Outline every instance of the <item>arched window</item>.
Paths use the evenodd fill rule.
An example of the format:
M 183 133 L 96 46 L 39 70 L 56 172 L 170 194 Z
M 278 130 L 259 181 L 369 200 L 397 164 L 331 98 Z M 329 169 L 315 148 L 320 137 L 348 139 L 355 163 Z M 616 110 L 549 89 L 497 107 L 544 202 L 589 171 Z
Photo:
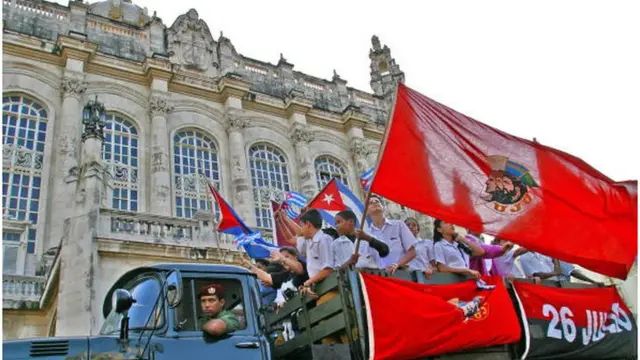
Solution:
M 18 95 L 3 96 L 3 120 L 2 124 L 3 146 L 3 188 L 2 193 L 3 215 L 10 219 L 29 222 L 26 231 L 27 253 L 35 253 L 36 229 L 40 197 L 48 115 L 43 106 L 26 96 Z M 3 249 L 5 268 L 15 266 L 17 259 L 17 247 L 22 234 L 6 232 L 3 236 Z
M 129 121 L 115 114 L 108 114 L 106 117 L 106 123 L 104 131 L 105 139 L 103 150 L 103 159 L 107 164 L 113 183 L 113 198 L 111 206 L 115 209 L 138 212 L 138 148 L 138 132 L 134 125 Z
M 174 165 L 175 187 L 175 202 L 176 216 L 180 217 L 191 218 L 200 210 L 209 210 L 212 196 L 208 188 L 207 181 L 211 182 L 218 191 L 220 184 L 220 177 L 217 146 L 210 137 L 196 130 L 191 129 L 178 132 L 174 137 Z M 216 204 L 216 214 L 218 209 Z
M 280 151 L 274 147 L 264 144 L 258 144 L 251 147 L 249 152 L 252 186 L 253 186 L 257 227 L 261 228 L 272 229 L 270 197 L 276 200 L 281 200 L 285 191 L 290 191 L 290 184 L 286 161 L 284 157 Z
M 318 188 L 321 189 L 334 177 L 339 181 L 343 183 L 348 186 L 348 181 L 346 173 L 342 165 L 333 158 L 328 156 L 321 156 L 315 159 L 315 166 Z

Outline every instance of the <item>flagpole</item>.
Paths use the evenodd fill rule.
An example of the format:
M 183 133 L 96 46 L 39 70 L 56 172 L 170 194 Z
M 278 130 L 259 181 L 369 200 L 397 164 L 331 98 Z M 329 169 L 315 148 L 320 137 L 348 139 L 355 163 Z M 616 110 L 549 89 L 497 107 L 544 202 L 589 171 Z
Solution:
M 222 250 L 218 237 L 219 235 L 218 230 L 220 222 L 217 218 L 215 228 L 213 234 L 219 254 L 220 261 L 225 265 L 225 255 L 223 255 Z M 215 215 L 214 200 L 213 195 L 210 189 L 206 189 L 206 193 L 207 192 L 211 210 L 215 220 L 216 217 Z M 207 181 L 207 186 L 213 186 L 209 180 L 206 176 L 203 171 L 198 171 L 199 175 L 203 177 Z M 201 165 L 199 158 L 197 162 Z M 202 167 L 199 168 L 202 169 Z
M 388 117 L 382 144 L 379 151 L 374 168 L 369 189 L 366 193 L 364 207 L 359 229 L 362 232 L 364 228 L 364 224 L 366 220 L 369 203 L 370 198 L 372 193 L 372 189 L 379 166 L 378 166 L 384 153 L 385 148 L 388 140 L 389 134 L 389 129 L 391 129 L 391 125 L 394 116 L 399 89 L 400 83 L 398 83 L 394 92 L 391 110 Z M 354 255 L 359 253 L 360 239 L 361 238 L 357 237 L 355 245 Z

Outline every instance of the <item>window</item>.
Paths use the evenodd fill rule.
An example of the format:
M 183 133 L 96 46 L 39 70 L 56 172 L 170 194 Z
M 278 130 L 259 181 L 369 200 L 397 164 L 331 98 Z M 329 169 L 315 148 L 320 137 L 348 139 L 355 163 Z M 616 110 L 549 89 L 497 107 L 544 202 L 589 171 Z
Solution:
M 3 231 L 2 237 L 3 243 L 3 273 L 8 274 L 15 274 L 17 270 L 18 251 L 19 247 L 20 239 L 20 234 L 13 232 Z
M 348 186 L 348 181 L 346 173 L 343 166 L 339 162 L 332 158 L 328 156 L 319 156 L 315 161 L 315 166 L 318 188 L 321 189 L 334 177 L 339 181 Z
M 284 157 L 280 151 L 274 147 L 264 144 L 259 144 L 251 147 L 249 151 L 251 177 L 254 194 L 255 208 L 257 227 L 261 228 L 272 229 L 270 198 L 280 201 L 283 196 L 283 192 L 290 191 L 290 184 L 286 161 Z
M 218 190 L 220 189 L 220 176 L 217 146 L 211 138 L 196 130 L 185 130 L 177 133 L 174 137 L 174 159 L 175 201 L 176 217 L 192 218 L 200 210 L 210 210 L 211 196 L 208 187 L 208 181 Z M 217 204 L 215 210 L 217 214 Z
M 198 297 L 198 293 L 201 287 L 213 283 L 221 285 L 224 289 L 225 294 L 224 297 L 225 301 L 224 310 L 228 310 L 234 313 L 240 323 L 240 329 L 245 329 L 247 326 L 243 296 L 243 287 L 240 281 L 233 279 L 187 279 L 183 278 L 183 291 L 182 300 L 177 309 L 178 322 L 182 324 L 180 331 L 201 331 L 198 325 L 198 320 L 202 313 L 200 302 Z
M 136 301 L 128 312 L 130 319 L 129 326 L 131 330 L 158 329 L 164 325 L 164 305 L 161 296 L 162 286 L 158 278 L 153 275 L 149 275 L 137 279 L 129 286 L 126 287 Z M 100 334 L 106 335 L 118 333 L 120 328 L 120 323 L 122 315 L 115 313 L 115 309 L 112 308 L 103 325 Z M 151 316 L 153 312 L 154 316 Z
M 26 96 L 20 95 L 12 95 L 3 97 L 3 121 L 2 125 L 3 143 L 3 193 L 2 205 L 9 218 L 21 221 L 30 221 L 27 232 L 27 253 L 34 253 L 35 247 L 42 174 L 47 128 L 47 112 L 42 105 Z
M 138 212 L 138 133 L 134 125 L 129 121 L 115 114 L 108 114 L 106 118 L 106 123 L 104 131 L 105 137 L 105 141 L 103 149 L 103 159 L 107 164 L 113 184 L 113 194 L 112 207 L 115 209 Z

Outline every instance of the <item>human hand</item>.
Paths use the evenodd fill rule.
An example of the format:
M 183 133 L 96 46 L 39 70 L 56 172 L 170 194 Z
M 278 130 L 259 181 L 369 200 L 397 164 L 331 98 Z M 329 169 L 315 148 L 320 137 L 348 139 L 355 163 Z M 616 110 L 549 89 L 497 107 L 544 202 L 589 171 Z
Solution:
M 427 279 L 430 279 L 433 274 L 433 270 L 429 265 L 423 272 Z
M 371 237 L 362 230 L 361 229 L 357 229 L 355 230 L 356 238 L 358 238 L 368 242 L 370 241 Z
M 240 261 L 241 265 L 242 266 L 247 268 L 251 268 L 253 265 L 253 263 L 248 259 L 244 257 L 241 257 Z
M 274 251 L 270 253 L 270 259 L 275 262 L 282 262 L 282 261 L 284 258 L 284 256 L 278 251 Z
M 393 275 L 399 267 L 399 265 L 397 264 L 391 264 L 384 269 L 389 272 Z
M 515 245 L 511 242 L 507 242 L 502 245 L 502 249 L 503 253 L 505 253 L 512 249 L 514 246 Z
M 475 279 L 477 279 L 481 278 L 481 274 L 478 271 L 470 269 L 467 269 L 466 275 L 470 276 Z

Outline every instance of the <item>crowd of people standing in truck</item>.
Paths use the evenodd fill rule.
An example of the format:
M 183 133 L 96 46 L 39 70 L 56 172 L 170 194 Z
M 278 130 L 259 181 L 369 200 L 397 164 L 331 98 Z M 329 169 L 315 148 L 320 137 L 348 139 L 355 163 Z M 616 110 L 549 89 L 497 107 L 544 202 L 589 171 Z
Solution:
M 433 239 L 420 238 L 420 225 L 416 219 L 410 217 L 403 220 L 387 219 L 382 199 L 372 194 L 367 209 L 367 215 L 370 220 L 363 230 L 359 230 L 357 216 L 350 210 L 339 212 L 335 217 L 335 228 L 323 228 L 323 217 L 316 209 L 305 209 L 296 222 L 282 212 L 275 214 L 275 219 L 283 230 L 290 247 L 283 247 L 272 253 L 270 259 L 258 259 L 255 264 L 247 261 L 245 265 L 260 279 L 263 302 L 277 309 L 297 292 L 316 297 L 313 287 L 338 269 L 349 267 L 375 269 L 383 269 L 392 273 L 400 269 L 420 271 L 428 278 L 437 272 L 448 272 L 479 279 L 487 274 L 511 278 L 528 278 L 538 282 L 544 280 L 569 281 L 571 277 L 591 283 L 598 284 L 572 265 L 526 249 L 504 240 L 497 238 L 486 244 L 482 235 L 471 231 L 464 235 L 458 234 L 454 225 L 438 219 L 433 222 Z M 317 298 L 317 304 L 321 304 L 336 296 L 337 292 L 329 292 Z M 357 253 L 355 249 L 358 237 L 360 241 Z

